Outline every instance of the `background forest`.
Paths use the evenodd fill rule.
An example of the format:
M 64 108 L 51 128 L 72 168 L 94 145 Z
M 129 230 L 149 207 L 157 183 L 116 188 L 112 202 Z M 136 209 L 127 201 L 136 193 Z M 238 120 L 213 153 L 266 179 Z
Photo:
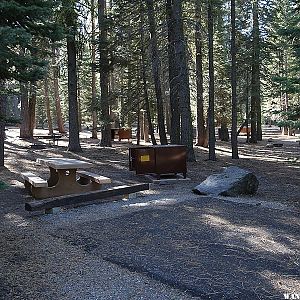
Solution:
M 283 128 L 284 134 L 293 134 L 300 126 L 300 23 L 299 4 L 297 0 L 243 1 L 203 0 L 134 0 L 63 0 L 59 1 L 41 0 L 30 1 L 14 0 L 2 0 L 0 4 L 0 139 L 1 165 L 4 165 L 4 124 L 20 121 L 20 138 L 32 138 L 35 127 L 48 128 L 50 135 L 55 129 L 62 133 L 69 131 L 69 151 L 80 151 L 79 131 L 87 127 L 92 130 L 92 138 L 101 137 L 101 146 L 111 146 L 111 127 L 129 127 L 135 129 L 137 139 L 148 139 L 148 131 L 153 144 L 179 143 L 188 146 L 188 160 L 194 161 L 193 145 L 195 136 L 197 145 L 209 147 L 209 158 L 215 160 L 215 128 L 219 126 L 223 130 L 231 129 L 232 157 L 238 159 L 237 136 L 243 126 L 248 134 L 247 141 L 254 143 L 262 139 L 262 124 L 276 124 Z

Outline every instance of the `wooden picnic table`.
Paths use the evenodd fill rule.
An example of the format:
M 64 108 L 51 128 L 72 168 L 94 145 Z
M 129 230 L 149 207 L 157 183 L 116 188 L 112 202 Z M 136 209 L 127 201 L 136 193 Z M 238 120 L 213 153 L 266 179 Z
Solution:
M 37 163 L 49 167 L 50 173 L 50 178 L 46 181 L 32 173 L 23 173 L 22 175 L 25 181 L 25 187 L 32 192 L 33 197 L 40 199 L 68 195 L 72 194 L 83 193 L 100 189 L 102 184 L 112 182 L 109 178 L 84 171 L 77 171 L 80 169 L 91 168 L 93 164 L 83 161 L 74 159 L 62 158 L 44 158 L 40 159 L 37 159 Z

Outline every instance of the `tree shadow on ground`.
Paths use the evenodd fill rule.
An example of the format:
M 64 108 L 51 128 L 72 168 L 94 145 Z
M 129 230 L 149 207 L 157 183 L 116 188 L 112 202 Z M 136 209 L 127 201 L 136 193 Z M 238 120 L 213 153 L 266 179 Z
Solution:
M 300 282 L 299 275 L 299 239 L 300 235 L 299 218 L 294 214 L 287 216 L 284 212 L 262 209 L 239 204 L 229 204 L 223 201 L 206 198 L 199 201 L 191 201 L 158 209 L 152 208 L 121 217 L 84 223 L 79 226 L 56 229 L 52 236 L 65 240 L 73 245 L 82 247 L 87 253 L 95 255 L 135 272 L 139 272 L 203 299 L 279 299 L 283 293 L 295 289 Z

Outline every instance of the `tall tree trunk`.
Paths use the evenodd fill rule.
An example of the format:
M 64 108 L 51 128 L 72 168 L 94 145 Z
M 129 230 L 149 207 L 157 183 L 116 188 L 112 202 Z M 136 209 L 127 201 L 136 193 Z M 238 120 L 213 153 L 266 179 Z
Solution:
M 4 165 L 4 152 L 5 132 L 5 126 L 6 108 L 7 97 L 5 94 L 5 83 L 4 81 L 0 81 L 0 167 L 3 167 Z
M 91 0 L 91 12 L 92 32 L 92 43 L 91 47 L 92 57 L 92 83 L 91 81 L 92 87 L 92 137 L 93 139 L 97 139 L 97 109 L 96 88 L 96 71 L 95 67 L 96 63 L 96 50 L 95 39 L 96 35 L 95 30 L 95 0 Z
M 259 102 L 257 104 L 257 139 L 258 141 L 262 141 L 262 119 L 261 102 L 261 95 L 259 98 Z
M 143 111 L 143 135 L 144 141 L 145 143 L 149 143 L 150 142 L 149 137 L 149 133 L 150 129 L 149 128 L 149 124 L 147 110 L 145 111 Z M 150 131 L 151 140 L 153 145 L 157 145 L 155 140 L 155 144 L 153 144 L 153 137 Z M 146 111 L 146 115 L 145 113 Z
M 171 86 L 171 82 L 169 87 L 177 89 L 173 92 L 179 100 L 179 106 L 181 113 L 181 125 L 180 129 L 181 137 L 181 143 L 187 147 L 187 157 L 188 161 L 195 161 L 195 156 L 193 148 L 193 131 L 191 114 L 190 99 L 189 78 L 187 57 L 186 52 L 186 40 L 184 35 L 182 13 L 182 0 L 175 0 L 171 6 L 171 14 L 174 26 L 173 30 L 171 30 L 174 35 L 175 39 L 172 40 L 172 44 L 174 48 L 174 58 L 170 59 L 170 63 L 174 65 L 170 68 L 174 70 L 176 65 L 176 69 L 177 73 L 173 74 L 177 79 L 177 86 Z
M 109 108 L 110 114 L 111 126 L 116 127 L 116 125 L 117 117 L 115 113 L 112 109 L 112 106 L 116 104 L 117 103 L 116 90 L 116 80 L 115 75 L 113 70 L 111 70 L 109 78 L 109 87 L 110 103 Z M 131 126 L 133 125 L 129 124 L 130 127 L 133 127 Z
M 155 88 L 156 97 L 157 101 L 157 113 L 159 133 L 160 139 L 160 143 L 164 145 L 168 143 L 167 142 L 165 127 L 164 108 L 162 90 L 160 77 L 161 73 L 161 64 L 159 56 L 157 44 L 156 27 L 155 20 L 154 5 L 153 0 L 146 0 L 147 6 L 149 29 L 151 36 L 151 43 L 152 65 L 152 71 Z
M 238 152 L 237 129 L 237 85 L 236 62 L 236 15 L 235 0 L 231 0 L 231 77 L 232 99 L 232 121 L 231 136 L 232 158 L 234 159 L 238 159 L 239 157 Z
M 202 52 L 203 42 L 202 37 L 201 14 L 202 9 L 201 4 L 201 0 L 195 0 L 195 19 L 196 23 L 195 28 L 195 36 L 196 58 L 196 74 L 197 96 L 197 146 L 204 146 L 205 142 L 206 132 L 205 134 L 205 129 L 204 110 L 203 105 L 204 99 L 203 95 L 204 91 L 203 82 L 203 56 Z
M 80 143 L 79 134 L 78 109 L 77 86 L 77 79 L 76 50 L 76 42 L 75 38 L 76 30 L 76 18 L 75 7 L 74 3 L 64 0 L 65 6 L 67 8 L 66 25 L 68 26 L 67 45 L 68 72 L 68 89 L 69 111 L 69 141 L 68 150 L 74 152 L 80 152 L 82 151 Z
M 141 115 L 140 122 L 140 138 L 144 140 L 145 140 L 145 135 L 144 131 L 145 125 L 144 127 L 145 117 L 144 111 L 142 108 L 140 111 L 140 117 Z
M 107 26 L 108 28 L 107 22 L 106 11 L 105 13 L 106 7 L 106 0 L 98 0 L 98 19 L 100 34 L 99 44 L 100 62 L 100 78 L 101 100 L 101 115 L 103 124 L 102 128 L 101 141 L 101 146 L 106 146 L 111 147 L 112 143 L 111 142 L 111 131 L 109 103 L 109 73 L 110 69 L 109 62 L 108 53 Z
M 81 106 L 82 108 L 81 103 L 81 86 L 79 82 L 79 71 L 77 74 L 78 77 L 76 78 L 78 79 L 77 90 L 78 108 L 78 124 L 79 132 L 83 131 L 82 130 L 82 117 Z
M 20 134 L 20 138 L 30 138 L 30 128 L 29 121 L 30 123 L 29 112 L 28 91 L 28 83 L 26 82 L 20 82 L 20 86 L 21 106 L 21 117 Z
M 54 96 L 56 112 L 56 116 L 58 129 L 59 133 L 60 133 L 64 134 L 65 132 L 64 124 L 62 116 L 61 106 L 61 102 L 59 90 L 59 72 L 58 59 L 59 53 L 58 48 L 57 50 L 53 44 L 52 46 L 52 58 L 53 84 Z
M 213 42 L 214 34 L 214 18 L 212 6 L 212 0 L 208 0 L 208 9 L 207 13 L 208 17 L 208 36 L 209 58 L 209 99 L 208 118 L 209 144 L 209 160 L 216 160 L 215 147 L 215 130 L 214 109 L 214 92 L 215 94 L 214 85 L 214 60 L 213 62 L 214 56 Z
M 50 105 L 49 94 L 49 81 L 47 75 L 44 79 L 44 99 L 45 107 L 47 118 L 48 128 L 49 134 L 53 134 L 53 130 L 52 121 Z
M 141 115 L 140 108 L 140 103 L 138 103 L 137 108 L 137 113 L 136 111 L 137 117 L 137 132 L 136 137 L 137 141 L 137 145 L 140 145 L 141 132 L 140 119 Z
M 121 101 L 120 122 L 120 126 L 123 127 L 126 125 L 126 118 L 128 114 L 128 110 L 126 107 L 126 103 L 131 103 L 130 102 L 132 97 L 132 89 L 133 73 L 133 69 L 131 64 L 128 65 L 127 74 L 127 85 L 126 94 L 127 102 L 126 101 L 122 96 L 120 103 Z
M 252 59 L 252 68 L 251 91 L 251 136 L 250 143 L 257 143 L 258 140 L 261 140 L 261 118 L 260 113 L 261 115 L 260 86 L 260 44 L 259 31 L 258 8 L 258 0 L 253 0 L 253 39 L 252 52 L 253 50 Z
M 144 136 L 148 135 L 148 128 L 149 128 L 151 139 L 152 144 L 155 145 L 157 144 L 155 138 L 153 126 L 151 118 L 150 104 L 149 99 L 147 82 L 146 73 L 146 56 L 144 42 L 145 44 L 144 37 L 144 31 L 143 27 L 144 21 L 144 10 L 143 5 L 141 2 L 140 15 L 140 43 L 141 59 L 141 63 L 143 90 L 143 94 L 145 102 L 145 106 L 147 118 L 147 125 L 145 121 L 144 123 L 144 127 L 145 125 L 144 132 L 146 127 L 147 134 L 146 132 Z M 146 137 L 144 140 L 146 141 Z
M 168 50 L 169 72 L 169 79 L 170 95 L 169 93 L 170 101 L 171 121 L 170 132 L 170 136 L 171 144 L 180 144 L 180 117 L 179 102 L 179 98 L 177 89 L 179 88 L 179 81 L 177 77 L 178 72 L 176 63 L 174 62 L 175 58 L 175 50 L 174 43 L 176 39 L 175 26 L 175 21 L 173 15 L 172 0 L 166 0 L 166 10 L 168 33 Z
M 278 70 L 280 78 L 281 77 L 285 77 L 286 79 L 287 75 L 285 65 L 285 56 L 286 58 L 285 51 L 286 53 L 285 49 L 284 49 L 277 51 L 279 52 L 278 57 L 279 55 L 279 70 Z M 285 90 L 282 81 L 280 84 L 280 100 L 281 108 L 283 111 L 287 111 L 288 107 L 288 97 L 287 92 L 285 87 Z M 282 135 L 287 135 L 288 133 L 288 127 L 286 126 L 282 126 Z
M 166 101 L 165 109 L 166 115 L 166 125 L 167 133 L 170 134 L 171 130 L 171 119 L 170 106 L 170 102 L 168 101 Z
M 31 138 L 33 138 L 34 131 L 36 123 L 36 83 L 34 82 L 30 82 L 29 97 L 29 103 L 28 107 L 29 113 L 29 133 Z
M 164 95 L 166 96 L 165 99 L 164 107 L 166 123 L 166 133 L 169 134 L 170 134 L 171 130 L 171 119 L 170 102 L 169 93 L 168 74 L 168 70 L 162 68 L 162 90 Z
M 249 71 L 247 67 L 246 74 L 246 105 L 246 128 L 247 136 L 246 141 L 248 144 L 250 140 L 249 127 Z

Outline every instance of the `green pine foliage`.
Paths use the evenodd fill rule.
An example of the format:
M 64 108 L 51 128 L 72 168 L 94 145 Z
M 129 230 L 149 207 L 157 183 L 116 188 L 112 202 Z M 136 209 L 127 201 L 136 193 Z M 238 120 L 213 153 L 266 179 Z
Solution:
M 61 37 L 61 29 L 51 20 L 53 12 L 56 6 L 55 1 L 45 0 L 33 0 L 29 1 L 17 0 L 4 0 L 0 2 L 0 80 L 15 79 L 25 81 L 36 80 L 42 77 L 44 73 L 45 62 L 41 59 L 38 59 L 36 53 L 41 50 L 38 46 L 38 39 L 43 38 L 57 39 Z
M 268 43 L 266 46 L 269 58 L 265 59 L 269 77 L 267 78 L 268 88 L 268 105 L 269 111 L 272 111 L 275 120 L 280 120 L 281 124 L 286 124 L 286 127 L 295 128 L 297 121 L 300 118 L 292 112 L 300 106 L 299 98 L 300 86 L 299 74 L 300 70 L 300 23 L 299 11 L 297 11 L 297 5 L 295 0 L 280 0 L 274 2 L 268 17 Z

